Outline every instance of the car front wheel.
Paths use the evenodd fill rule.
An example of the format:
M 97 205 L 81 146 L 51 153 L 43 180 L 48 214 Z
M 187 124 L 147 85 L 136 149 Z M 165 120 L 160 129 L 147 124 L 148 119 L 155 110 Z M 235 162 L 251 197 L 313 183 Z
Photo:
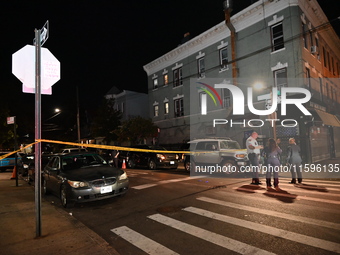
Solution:
M 70 203 L 67 193 L 67 188 L 64 184 L 61 188 L 60 195 L 61 203 L 64 208 L 68 208 L 72 206 L 74 204 Z
M 134 168 L 135 166 L 135 164 L 133 160 L 131 159 L 130 158 L 127 162 L 127 167 L 130 168 Z
M 185 171 L 190 172 L 191 169 L 195 168 L 195 164 L 194 162 L 190 160 L 186 160 L 184 163 L 184 167 Z
M 44 195 L 48 195 L 49 193 L 49 191 L 47 187 L 47 182 L 44 178 L 43 183 L 43 193 Z
M 225 168 L 225 173 L 229 175 L 230 174 L 236 174 L 236 170 L 235 167 L 236 165 L 234 161 L 232 160 L 225 160 L 224 162 L 223 160 L 222 167 Z
M 154 170 L 156 169 L 156 162 L 154 160 L 150 160 L 148 165 L 149 169 Z

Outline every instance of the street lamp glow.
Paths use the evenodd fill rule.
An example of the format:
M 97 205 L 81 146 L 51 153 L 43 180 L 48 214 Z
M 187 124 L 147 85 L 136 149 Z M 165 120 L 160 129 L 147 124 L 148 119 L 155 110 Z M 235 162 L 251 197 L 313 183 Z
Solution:
M 55 108 L 55 113 L 59 113 L 60 111 L 60 109 L 59 108 Z
M 256 82 L 254 85 L 254 89 L 259 90 L 261 90 L 265 88 L 264 84 L 260 82 Z

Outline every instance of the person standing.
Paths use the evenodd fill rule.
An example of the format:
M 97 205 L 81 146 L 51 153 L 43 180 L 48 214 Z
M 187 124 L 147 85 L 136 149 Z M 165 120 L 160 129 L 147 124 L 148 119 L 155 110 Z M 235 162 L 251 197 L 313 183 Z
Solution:
M 287 149 L 287 163 L 291 165 L 290 168 L 291 173 L 292 177 L 291 184 L 296 184 L 296 174 L 297 172 L 298 179 L 298 183 L 302 183 L 302 175 L 301 171 L 300 166 L 302 163 L 302 159 L 300 153 L 301 149 L 300 149 L 299 145 L 297 145 L 294 138 L 290 138 L 289 141 L 289 145 Z
M 280 190 L 279 185 L 278 187 L 279 181 L 278 177 L 279 169 L 281 164 L 279 159 L 282 152 L 281 148 L 279 147 L 274 139 L 270 138 L 269 140 L 267 152 L 267 164 L 266 180 L 267 190 L 270 190 L 272 186 L 271 183 L 271 176 L 273 172 L 274 184 L 274 188 L 278 191 Z
M 258 138 L 258 133 L 254 131 L 251 135 L 246 141 L 246 146 L 249 159 L 252 166 L 253 173 L 252 174 L 252 180 L 251 184 L 255 185 L 259 185 L 262 184 L 259 179 L 259 161 L 260 149 L 264 148 L 263 147 L 262 145 L 258 145 L 258 143 L 256 139 Z
M 113 162 L 113 167 L 119 168 L 118 167 L 118 161 L 119 151 L 117 150 L 113 150 L 111 154 L 111 155 Z

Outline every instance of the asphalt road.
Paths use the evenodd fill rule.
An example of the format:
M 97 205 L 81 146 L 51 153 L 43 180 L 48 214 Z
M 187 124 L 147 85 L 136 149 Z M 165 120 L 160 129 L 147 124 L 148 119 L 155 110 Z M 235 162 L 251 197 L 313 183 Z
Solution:
M 183 169 L 173 170 L 152 170 L 127 169 L 130 181 L 130 189 L 126 196 L 88 203 L 76 204 L 72 209 L 64 209 L 101 236 L 122 255 L 133 254 L 254 254 L 336 254 L 340 252 L 340 182 L 331 180 L 306 180 L 303 185 L 296 185 L 288 184 L 289 178 L 280 178 L 280 185 L 282 191 L 267 192 L 264 185 L 259 186 L 249 185 L 251 179 L 207 178 L 196 177 L 192 179 Z M 61 206 L 59 200 L 51 194 L 45 198 L 56 205 Z

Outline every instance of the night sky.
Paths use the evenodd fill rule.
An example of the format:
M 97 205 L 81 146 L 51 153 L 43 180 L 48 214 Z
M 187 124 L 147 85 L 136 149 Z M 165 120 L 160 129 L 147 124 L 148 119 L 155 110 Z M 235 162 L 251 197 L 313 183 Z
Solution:
M 185 32 L 190 32 L 192 37 L 196 36 L 224 20 L 224 14 L 221 0 L 202 0 L 198 1 L 188 0 L 105 0 L 98 0 L 94 1 L 80 0 L 56 1 L 52 0 L 38 1 L 34 0 L 26 1 L 0 1 L 1 46 L 0 51 L 0 74 L 1 100 L 15 106 L 11 108 L 11 115 L 18 115 L 24 113 L 30 114 L 34 108 L 34 94 L 22 93 L 22 84 L 12 73 L 12 54 L 28 44 L 32 45 L 35 28 L 40 29 L 48 19 L 50 24 L 49 38 L 43 47 L 47 47 L 61 63 L 61 79 L 52 87 L 53 95 L 42 95 L 42 113 L 48 115 L 56 106 L 68 111 L 75 110 L 76 94 L 76 87 L 78 86 L 81 107 L 87 109 L 95 108 L 99 101 L 112 86 L 140 92 L 147 92 L 147 76 L 143 69 L 144 65 L 173 49 L 179 45 Z M 340 15 L 337 13 L 339 0 L 322 0 L 320 1 L 330 21 Z M 235 0 L 233 14 L 249 5 L 253 1 L 247 0 Z M 339 20 L 333 23 L 339 30 Z

